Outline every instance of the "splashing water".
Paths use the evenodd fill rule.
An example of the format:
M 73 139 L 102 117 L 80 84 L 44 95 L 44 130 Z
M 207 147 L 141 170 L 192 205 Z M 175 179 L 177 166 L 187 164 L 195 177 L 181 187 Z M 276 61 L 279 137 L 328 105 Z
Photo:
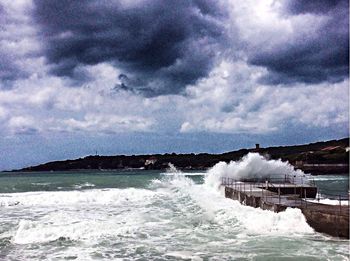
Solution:
M 347 260 L 348 241 L 333 239 L 314 232 L 308 225 L 299 209 L 292 209 L 279 213 L 244 206 L 235 201 L 224 198 L 218 190 L 210 185 L 182 175 L 165 176 L 158 172 L 157 174 L 129 175 L 115 174 L 113 183 L 120 184 L 120 180 L 129 180 L 130 187 L 109 187 L 112 180 L 111 175 L 96 173 L 94 180 L 86 181 L 97 185 L 88 189 L 79 189 L 63 191 L 30 191 L 18 193 L 0 193 L 0 260 L 56 259 L 94 260 L 92 259 L 121 260 L 242 260 L 270 259 L 318 260 L 321 252 L 325 260 Z M 42 178 L 43 182 L 49 182 L 54 174 L 48 173 L 46 178 Z M 26 174 L 26 181 L 34 178 Z M 180 170 L 174 172 L 181 174 Z
M 181 173 L 182 173 L 182 171 L 176 168 L 175 165 L 169 162 L 168 164 L 168 168 L 166 169 L 166 173 L 176 174 Z
M 208 185 L 216 187 L 220 185 L 222 177 L 231 178 L 236 180 L 249 179 L 260 179 L 270 178 L 278 180 L 279 179 L 284 180 L 286 177 L 290 182 L 297 183 L 308 183 L 308 175 L 300 170 L 295 170 L 293 166 L 288 163 L 281 160 L 268 160 L 264 157 L 257 153 L 249 153 L 239 161 L 232 161 L 229 163 L 223 162 L 219 162 L 208 171 L 205 180 Z

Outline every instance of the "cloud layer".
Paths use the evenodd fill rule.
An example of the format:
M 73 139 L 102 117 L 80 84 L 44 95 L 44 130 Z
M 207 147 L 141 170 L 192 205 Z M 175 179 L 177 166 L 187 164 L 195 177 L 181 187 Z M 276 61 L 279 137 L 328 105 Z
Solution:
M 34 17 L 39 26 L 45 45 L 45 54 L 52 67 L 52 72 L 59 76 L 76 76 L 78 67 L 82 65 L 93 65 L 104 62 L 109 62 L 123 69 L 125 75 L 132 80 L 127 87 L 140 91 L 147 95 L 155 95 L 180 92 L 188 84 L 193 84 L 198 79 L 207 75 L 213 64 L 217 49 L 224 40 L 225 36 L 224 20 L 227 15 L 224 9 L 215 1 L 206 0 L 186 1 L 87 1 L 55 1 L 35 0 L 35 6 Z
M 338 82 L 348 78 L 349 66 L 349 4 L 347 0 L 335 1 L 295 1 L 286 1 L 285 11 L 286 19 L 300 19 L 301 21 L 292 25 L 293 33 L 283 41 L 270 45 L 263 46 L 256 52 L 251 53 L 248 60 L 250 64 L 261 66 L 269 69 L 269 74 L 262 78 L 263 81 L 270 84 L 288 84 L 298 82 L 305 83 Z
M 179 143 L 179 150 L 188 144 L 178 137 L 191 137 L 191 143 L 213 145 L 206 135 L 213 135 L 213 141 L 236 135 L 238 145 L 241 137 L 263 137 L 267 140 L 278 140 L 294 144 L 296 133 L 306 136 L 305 141 L 327 138 L 337 138 L 348 135 L 349 117 L 348 71 L 349 47 L 348 17 L 349 13 L 347 1 L 246 0 L 242 1 L 213 0 L 173 1 L 144 0 L 100 1 L 95 0 L 71 1 L 16 0 L 10 1 L 0 0 L 0 133 L 4 138 L 0 144 L 10 148 L 10 140 L 34 136 L 38 141 L 46 137 L 45 146 L 57 137 L 76 135 L 92 142 L 100 137 L 118 137 L 129 134 L 128 138 L 144 136 L 152 140 L 154 151 L 168 144 L 170 148 Z M 136 150 L 126 146 L 124 152 Z
M 83 65 L 93 65 L 103 62 L 109 62 L 122 69 L 127 81 L 117 87 L 135 90 L 147 96 L 153 96 L 172 93 L 181 93 L 188 84 L 194 84 L 197 80 L 206 76 L 221 54 L 228 55 L 235 59 L 239 53 L 244 53 L 249 64 L 266 68 L 270 72 L 261 78 L 262 83 L 275 84 L 338 82 L 348 77 L 349 46 L 348 41 L 348 1 L 324 1 L 313 3 L 306 1 L 283 1 L 279 3 L 268 3 L 263 7 L 274 14 L 286 27 L 281 38 L 269 39 L 270 34 L 261 34 L 272 29 L 264 28 L 264 24 L 254 30 L 261 39 L 240 39 L 239 30 L 246 30 L 246 26 L 254 19 L 254 15 L 248 14 L 248 24 L 238 22 L 247 13 L 236 12 L 243 6 L 251 12 L 256 8 L 251 1 L 233 3 L 205 0 L 168 2 L 160 1 L 123 1 L 111 2 L 89 1 L 45 1 L 35 0 L 34 19 L 38 24 L 45 47 L 45 55 L 51 66 L 51 72 L 59 76 L 68 76 L 82 80 L 87 79 L 79 68 Z M 227 5 L 232 5 L 233 12 L 228 12 Z

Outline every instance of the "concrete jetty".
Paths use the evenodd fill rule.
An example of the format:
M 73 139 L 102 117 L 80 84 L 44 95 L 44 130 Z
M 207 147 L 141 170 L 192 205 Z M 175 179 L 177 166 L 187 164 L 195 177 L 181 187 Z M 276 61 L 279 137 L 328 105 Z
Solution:
M 341 197 L 339 200 L 339 205 L 332 205 L 316 203 L 317 187 L 313 184 L 295 184 L 285 180 L 284 182 L 273 182 L 270 180 L 265 180 L 265 182 L 257 181 L 239 181 L 228 178 L 222 178 L 222 185 L 225 190 L 225 197 L 237 200 L 242 204 L 253 207 L 276 212 L 284 211 L 287 207 L 294 208 L 299 208 L 304 215 L 308 224 L 316 231 L 337 237 L 345 238 L 349 238 L 349 205 L 341 205 Z M 313 198 L 313 202 L 309 201 Z

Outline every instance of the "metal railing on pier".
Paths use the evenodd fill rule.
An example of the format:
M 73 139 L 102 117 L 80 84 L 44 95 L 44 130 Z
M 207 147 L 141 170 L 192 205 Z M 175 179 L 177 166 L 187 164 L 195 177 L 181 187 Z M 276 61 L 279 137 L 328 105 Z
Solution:
M 310 186 L 315 187 L 314 182 L 313 181 L 306 183 L 302 182 L 298 183 L 293 183 L 289 181 L 296 181 L 286 177 L 284 178 L 276 178 L 254 179 L 237 180 L 232 178 L 226 177 L 221 177 L 221 185 L 230 187 L 237 191 L 256 196 L 259 196 L 264 202 L 276 204 L 284 204 L 288 200 L 288 206 L 306 208 L 316 204 L 320 206 L 327 204 L 320 202 L 329 198 L 329 193 L 327 193 L 327 197 L 318 192 L 315 198 L 307 198 L 307 192 L 305 186 Z M 340 195 L 333 194 L 331 199 L 338 200 L 338 210 L 340 215 L 344 211 L 348 212 L 348 209 L 342 210 L 342 207 L 349 205 L 349 196 Z M 287 188 L 288 186 L 289 190 L 288 195 L 281 195 L 281 189 Z

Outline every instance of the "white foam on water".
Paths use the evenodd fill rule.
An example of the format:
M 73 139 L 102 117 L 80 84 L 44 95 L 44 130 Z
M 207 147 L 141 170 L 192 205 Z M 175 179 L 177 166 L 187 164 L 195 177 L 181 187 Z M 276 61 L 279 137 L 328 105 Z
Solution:
M 95 184 L 90 183 L 86 182 L 85 183 L 79 184 L 74 185 L 74 188 L 79 189 L 84 188 L 88 188 L 95 187 Z
M 95 254 L 112 260 L 138 259 L 152 260 L 155 256 L 168 258 L 190 260 L 205 260 L 208 255 L 217 256 L 218 261 L 229 254 L 232 259 L 248 254 L 240 252 L 242 248 L 248 249 L 259 241 L 263 241 L 271 238 L 297 240 L 318 235 L 307 224 L 299 209 L 288 209 L 284 212 L 279 213 L 243 206 L 237 201 L 225 198 L 217 188 L 209 183 L 197 184 L 191 179 L 182 175 L 177 170 L 178 175 L 164 176 L 160 179 L 153 180 L 148 189 L 133 188 L 119 189 L 96 189 L 73 191 L 35 192 L 0 194 L 0 204 L 8 207 L 4 212 L 18 214 L 16 225 L 5 235 L 11 237 L 11 243 L 21 245 L 20 249 L 26 247 L 27 255 L 19 259 L 28 259 L 29 253 L 35 256 L 43 253 L 46 259 L 63 259 L 67 257 L 74 257 L 78 260 L 89 260 L 95 258 Z M 59 241 L 66 242 L 75 242 L 65 248 L 56 248 Z M 266 245 L 269 250 L 274 251 L 272 246 Z M 8 205 L 19 201 L 17 205 Z M 339 252 L 341 256 L 343 250 L 339 248 Z M 30 246 L 37 246 L 31 250 Z
M 38 244 L 50 242 L 58 240 L 66 240 L 81 241 L 89 245 L 110 237 L 119 238 L 131 238 L 148 237 L 147 233 L 142 233 L 142 228 L 146 219 L 149 204 L 162 194 L 150 190 L 129 188 L 127 189 L 101 189 L 80 191 L 21 193 L 13 194 L 9 197 L 0 197 L 3 203 L 8 205 L 15 200 L 20 203 L 9 208 L 21 210 L 29 206 L 37 213 L 45 213 L 34 219 L 28 219 L 22 218 L 18 221 L 18 225 L 12 232 L 12 242 L 15 244 Z M 151 224 L 150 222 L 149 226 L 155 226 L 160 223 Z
M 324 198 L 319 200 L 317 199 L 308 199 L 307 201 L 309 202 L 322 204 L 335 205 L 349 205 L 349 201 L 347 200 L 341 200 L 341 202 L 338 202 L 340 201 L 336 199 L 332 199 Z
M 249 153 L 239 161 L 232 161 L 228 163 L 224 162 L 220 162 L 215 165 L 210 169 L 208 171 L 205 182 L 211 186 L 218 187 L 221 183 L 221 178 L 224 177 L 231 178 L 236 180 L 247 179 L 262 179 L 266 178 L 283 179 L 287 177 L 295 183 L 304 183 L 308 181 L 308 175 L 300 170 L 295 170 L 294 167 L 287 162 L 283 162 L 282 160 L 268 160 L 263 156 L 257 153 Z
M 51 184 L 50 182 L 38 182 L 36 183 L 31 183 L 32 185 L 43 186 L 47 186 Z
M 151 190 L 143 189 L 128 188 L 126 189 L 97 189 L 78 191 L 73 191 L 35 192 L 13 193 L 7 194 L 9 193 L 0 194 L 0 206 L 12 206 L 16 205 L 35 206 L 46 206 L 69 205 L 94 204 L 107 205 L 116 205 L 127 202 L 142 201 L 146 200 L 154 194 Z
M 193 253 L 189 251 L 173 251 L 175 252 L 170 252 L 165 254 L 166 257 L 171 257 L 179 259 L 191 260 L 196 261 L 202 261 L 203 259 Z
M 318 181 L 340 181 L 347 180 L 348 178 L 348 177 L 344 175 L 345 176 L 333 176 L 335 175 L 330 176 L 326 175 L 328 176 L 322 176 L 318 175 L 320 176 L 312 176 L 313 180 Z
M 172 173 L 170 174 L 178 173 L 182 174 L 182 171 L 178 170 L 175 166 L 175 165 L 169 162 L 168 164 L 168 168 L 166 169 L 166 173 Z
M 241 205 L 238 201 L 224 198 L 221 192 L 214 187 L 209 186 L 207 183 L 200 185 L 195 184 L 191 179 L 182 176 L 179 176 L 163 181 L 168 183 L 166 187 L 178 189 L 182 194 L 187 195 L 203 210 L 203 218 L 215 222 L 220 225 L 227 226 L 227 222 L 230 224 L 237 222 L 237 224 L 241 225 L 243 233 L 266 234 L 274 234 L 279 235 L 283 234 L 288 235 L 295 233 L 313 233 L 313 229 L 307 224 L 304 216 L 299 209 L 288 209 L 284 212 L 276 213 L 269 211 Z
M 57 240 L 65 240 L 84 241 L 87 243 L 98 242 L 98 240 L 111 236 L 116 237 L 120 236 L 125 237 L 125 236 L 134 237 L 139 228 L 131 224 L 135 221 L 135 225 L 140 225 L 137 216 L 135 215 L 124 217 L 120 217 L 120 219 L 116 220 L 110 217 L 109 219 L 105 216 L 90 214 L 80 215 L 76 213 L 59 212 L 55 212 L 44 216 L 39 219 L 34 221 L 28 220 L 20 220 L 17 229 L 12 238 L 12 242 L 16 244 L 27 244 L 51 242 Z M 134 221 L 128 221 L 131 217 Z
M 249 233 L 258 234 L 269 235 L 276 235 L 274 236 L 282 235 L 286 236 L 296 234 L 306 234 L 313 233 L 313 229 L 306 223 L 306 219 L 302 213 L 299 209 L 292 209 L 288 208 L 283 212 L 275 213 L 271 211 L 258 209 L 248 209 L 248 207 L 243 208 L 245 209 L 240 209 L 239 213 L 236 214 L 237 219 L 239 220 Z
M 25 206 L 32 206 L 41 211 L 46 210 L 47 214 L 34 220 L 23 219 L 19 220 L 17 228 L 13 231 L 12 242 L 16 244 L 28 244 L 49 242 L 62 239 L 66 239 L 91 243 L 107 237 L 143 237 L 147 239 L 154 229 L 170 226 L 169 230 L 177 233 L 192 233 L 193 226 L 181 224 L 172 211 L 168 209 L 166 200 L 170 201 L 170 207 L 174 207 L 176 211 L 182 211 L 183 221 L 205 228 L 214 224 L 228 231 L 243 235 L 264 235 L 271 234 L 289 236 L 293 234 L 313 233 L 312 229 L 308 226 L 301 212 L 295 209 L 291 209 L 277 214 L 272 212 L 243 206 L 237 202 L 225 198 L 216 190 L 204 184 L 200 185 L 195 184 L 191 179 L 181 176 L 161 180 L 156 191 L 141 189 L 118 189 L 79 191 L 51 192 L 33 192 L 12 194 L 6 197 L 0 196 L 0 202 L 7 205 L 11 202 L 20 202 L 12 208 L 19 208 Z M 158 201 L 157 209 L 149 209 Z
M 172 176 L 176 175 L 181 176 L 204 176 L 207 174 L 203 172 L 188 172 L 176 173 L 172 173 L 164 172 L 166 173 L 161 173 L 162 175 L 167 176 Z

